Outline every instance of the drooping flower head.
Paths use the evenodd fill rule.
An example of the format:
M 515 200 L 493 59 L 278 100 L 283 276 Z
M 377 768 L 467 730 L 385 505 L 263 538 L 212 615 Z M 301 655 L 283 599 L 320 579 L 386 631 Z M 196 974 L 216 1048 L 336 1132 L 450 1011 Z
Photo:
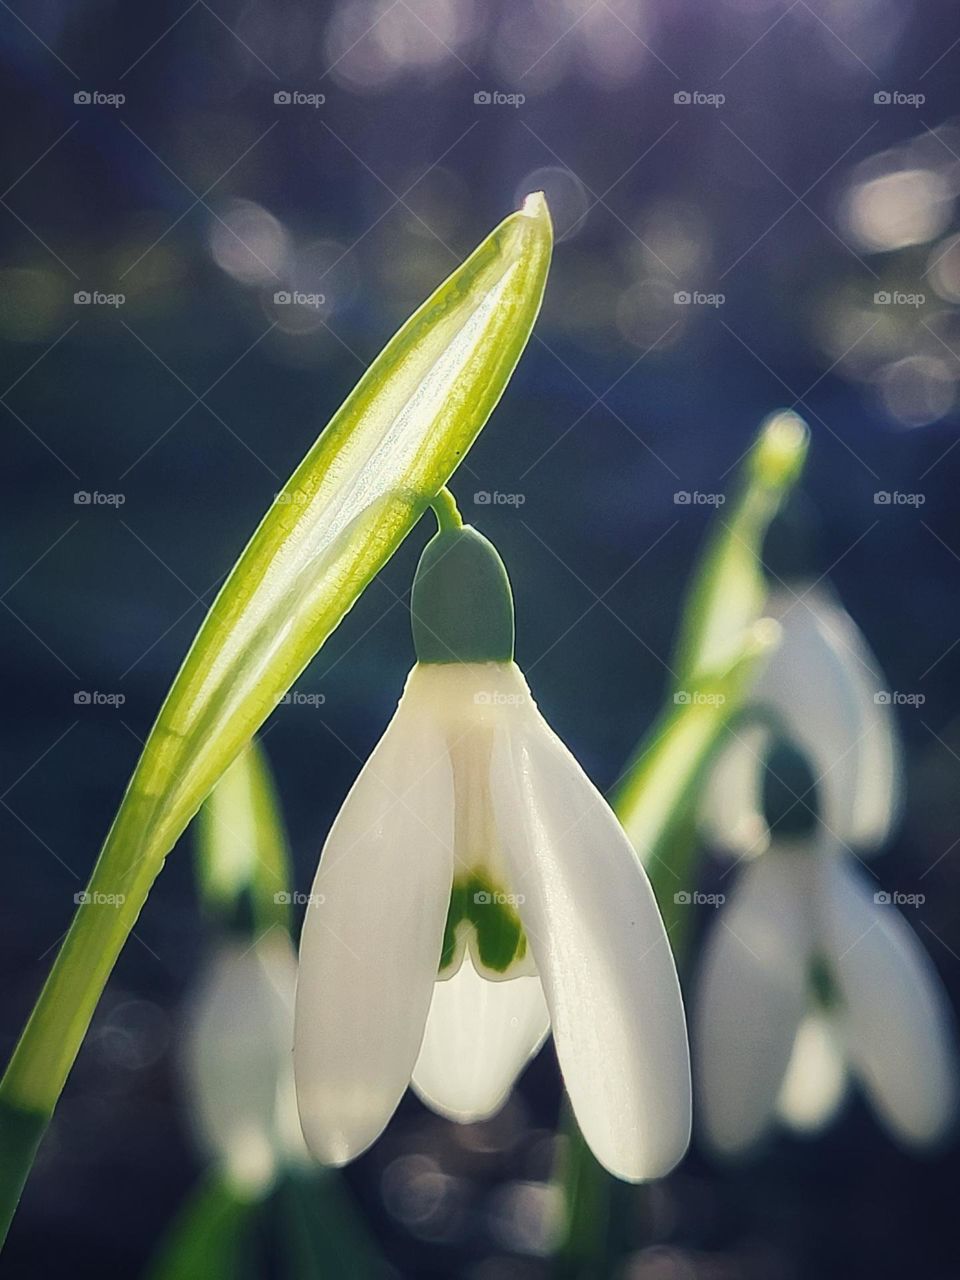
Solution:
M 711 1145 L 727 1154 L 749 1150 L 767 1133 L 777 1116 L 801 1131 L 818 1129 L 834 1115 L 853 1079 L 862 1087 L 884 1125 L 903 1143 L 922 1145 L 943 1136 L 956 1111 L 957 1073 L 949 1011 L 932 964 L 888 894 L 856 863 L 883 842 L 899 809 L 901 769 L 890 700 L 874 657 L 850 618 L 822 587 L 775 593 L 768 609 L 780 622 L 784 638 L 753 690 L 754 721 L 738 729 L 710 779 L 704 817 L 712 840 L 744 858 L 734 892 L 706 941 L 698 987 L 695 1028 L 699 1115 Z
M 296 959 L 288 934 L 278 927 L 256 940 L 240 932 L 221 937 L 214 946 L 188 1008 L 183 1065 L 187 1083 L 191 1115 L 199 1143 L 210 1158 L 217 1162 L 235 1187 L 247 1193 L 257 1193 L 267 1188 L 283 1165 L 303 1163 L 305 1152 L 295 1104 L 290 1047 L 292 1038 Z
M 324 847 L 303 928 L 296 1008 L 295 1071 L 303 1133 L 318 1160 L 339 1165 L 358 1155 L 380 1135 L 409 1084 L 436 1112 L 463 1123 L 491 1116 L 502 1106 L 518 1074 L 552 1029 L 564 1080 L 581 1130 L 600 1162 L 618 1176 L 636 1181 L 663 1175 L 681 1158 L 689 1139 L 690 1076 L 683 1008 L 672 955 L 653 892 L 614 814 L 540 714 L 514 661 L 514 605 L 505 568 L 494 547 L 478 531 L 452 520 L 428 543 L 418 568 L 410 607 L 417 658 L 395 715 L 343 805 Z

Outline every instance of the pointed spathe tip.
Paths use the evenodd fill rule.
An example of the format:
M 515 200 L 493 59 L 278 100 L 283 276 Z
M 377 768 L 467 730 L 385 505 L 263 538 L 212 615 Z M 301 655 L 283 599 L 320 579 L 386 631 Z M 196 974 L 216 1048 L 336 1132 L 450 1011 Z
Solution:
M 535 219 L 549 222 L 550 216 L 545 196 L 542 191 L 531 192 L 526 196 L 519 212 L 523 215 Z

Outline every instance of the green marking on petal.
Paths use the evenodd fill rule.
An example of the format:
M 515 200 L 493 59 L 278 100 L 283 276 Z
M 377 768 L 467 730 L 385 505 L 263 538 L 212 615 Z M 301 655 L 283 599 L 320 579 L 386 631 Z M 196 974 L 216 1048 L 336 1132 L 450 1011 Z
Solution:
M 452 889 L 439 970 L 441 974 L 455 963 L 458 952 L 458 930 L 462 924 L 473 930 L 472 948 L 480 968 L 500 974 L 505 973 L 515 961 L 522 961 L 527 955 L 527 941 L 516 906 L 516 896 L 505 892 L 488 877 L 474 870 L 465 876 L 455 879 Z
M 466 882 L 455 880 L 452 887 L 447 919 L 445 926 L 440 964 L 440 973 L 452 965 L 458 950 L 457 941 L 457 926 L 466 917 L 467 887 Z
M 809 967 L 808 978 L 814 1002 L 822 1010 L 829 1011 L 839 1006 L 842 1002 L 842 998 L 830 968 L 827 958 L 822 953 L 815 953 L 811 959 Z

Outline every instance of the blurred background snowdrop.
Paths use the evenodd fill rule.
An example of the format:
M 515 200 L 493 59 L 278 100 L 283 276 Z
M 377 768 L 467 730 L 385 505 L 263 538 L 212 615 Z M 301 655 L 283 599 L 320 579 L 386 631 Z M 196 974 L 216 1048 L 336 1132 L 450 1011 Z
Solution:
M 209 1157 L 222 1165 L 228 1178 L 243 1192 L 254 1195 L 269 1189 L 278 1168 L 288 1161 L 307 1158 L 295 1105 L 292 1070 L 293 1003 L 296 981 L 296 956 L 289 938 L 279 929 L 260 940 L 245 936 L 215 942 L 187 1014 L 184 1070 L 190 1106 L 202 1148 Z
M 264 752 L 255 741 L 235 761 L 204 805 L 198 824 L 196 879 L 210 925 L 209 951 L 185 1010 L 182 1068 L 192 1118 L 200 1146 L 242 1196 L 254 1199 L 266 1195 L 283 1166 L 308 1162 L 296 1109 L 292 1056 L 294 1004 L 297 973 L 296 953 L 289 931 L 289 866 L 285 834 Z
M 701 1125 L 712 1146 L 727 1155 L 749 1152 L 780 1118 L 800 1131 L 815 1131 L 834 1117 L 850 1078 L 865 1090 L 879 1118 L 895 1138 L 921 1146 L 944 1138 L 955 1116 L 958 1079 L 953 1019 L 933 966 L 896 903 L 916 904 L 923 896 L 888 892 L 861 860 L 884 843 L 900 808 L 902 771 L 890 693 L 861 634 L 824 585 L 801 582 L 773 594 L 768 610 L 780 622 L 782 641 L 752 689 L 750 705 L 714 769 L 706 791 L 703 820 L 712 842 L 738 857 L 739 866 L 724 873 L 734 884 L 705 941 L 696 990 L 695 1058 Z

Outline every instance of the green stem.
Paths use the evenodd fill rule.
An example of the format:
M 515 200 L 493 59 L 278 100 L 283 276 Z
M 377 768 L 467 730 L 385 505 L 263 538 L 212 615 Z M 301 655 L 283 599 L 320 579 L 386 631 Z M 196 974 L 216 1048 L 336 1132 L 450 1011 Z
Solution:
M 568 1213 L 563 1241 L 554 1258 L 554 1275 L 560 1280 L 604 1280 L 609 1273 L 608 1264 L 612 1178 L 595 1159 L 580 1131 L 568 1099 L 564 1096 L 560 1126 L 562 1140 L 556 1175 Z
M 439 530 L 456 530 L 462 528 L 464 523 L 455 498 L 449 488 L 444 486 L 431 501 L 431 506 L 437 520 Z
M 49 1120 L 49 1113 L 31 1111 L 15 1107 L 0 1099 L 0 1240 L 4 1239 L 20 1198 L 23 1187 Z

